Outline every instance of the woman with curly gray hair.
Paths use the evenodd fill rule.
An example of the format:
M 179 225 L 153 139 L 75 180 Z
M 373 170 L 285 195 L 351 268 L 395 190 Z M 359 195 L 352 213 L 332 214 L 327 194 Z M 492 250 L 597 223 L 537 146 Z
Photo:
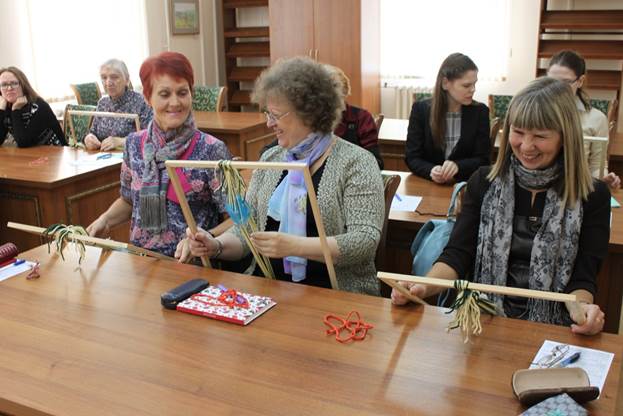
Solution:
M 384 199 L 381 175 L 373 155 L 367 151 L 336 136 L 332 132 L 340 118 L 344 106 L 340 88 L 332 74 L 322 65 L 308 58 L 293 58 L 281 61 L 263 72 L 256 82 L 253 98 L 265 111 L 268 126 L 275 131 L 279 145 L 266 151 L 260 160 L 270 162 L 304 162 L 309 166 L 330 250 L 334 261 L 338 283 L 341 289 L 362 293 L 379 294 L 374 260 L 384 218 Z M 277 278 L 322 287 L 331 287 L 304 182 L 296 171 L 256 170 L 253 175 L 246 198 L 254 210 L 260 231 L 252 235 L 252 241 L 261 253 L 270 257 L 273 269 Z M 237 260 L 248 254 L 249 249 L 243 239 L 232 230 L 216 238 L 203 231 L 189 235 L 191 252 L 195 256 L 206 255 L 227 260 Z

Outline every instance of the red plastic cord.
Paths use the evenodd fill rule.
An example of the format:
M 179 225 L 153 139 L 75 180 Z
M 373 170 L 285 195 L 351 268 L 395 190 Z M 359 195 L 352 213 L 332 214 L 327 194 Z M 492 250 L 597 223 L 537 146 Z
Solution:
M 206 299 L 210 299 L 218 301 L 222 306 L 226 306 L 230 308 L 234 308 L 236 307 L 248 309 L 249 305 L 248 300 L 243 296 L 239 294 L 235 289 L 229 289 L 224 291 L 217 297 L 207 295 L 204 293 L 199 293 L 191 295 L 191 299 L 200 303 L 210 306 L 215 306 L 212 302 L 204 300 Z
M 358 311 L 351 311 L 345 319 L 333 314 L 325 315 L 324 322 L 330 329 L 325 330 L 327 335 L 335 334 L 336 340 L 341 343 L 346 343 L 350 341 L 359 341 L 365 339 L 368 330 L 374 328 L 374 326 L 363 321 Z M 340 337 L 340 333 L 344 330 L 348 331 L 349 335 L 343 338 Z M 334 325 L 331 321 L 337 321 L 339 325 Z M 356 319 L 352 319 L 354 314 Z

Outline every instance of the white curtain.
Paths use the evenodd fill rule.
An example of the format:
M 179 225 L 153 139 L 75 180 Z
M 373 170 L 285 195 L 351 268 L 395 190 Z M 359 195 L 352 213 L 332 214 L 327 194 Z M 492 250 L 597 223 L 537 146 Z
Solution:
M 381 71 L 383 80 L 390 85 L 432 86 L 441 62 L 451 53 L 460 52 L 469 56 L 479 68 L 479 81 L 502 81 L 507 75 L 510 52 L 510 27 L 509 0 L 381 0 Z
M 145 0 L 27 0 L 27 7 L 30 37 L 30 49 L 32 56 L 32 73 L 27 74 L 38 93 L 44 97 L 60 97 L 72 94 L 69 84 L 76 83 L 99 81 L 99 66 L 105 61 L 113 57 L 123 60 L 128 67 L 134 85 L 138 85 L 138 71 L 148 52 L 145 9 Z

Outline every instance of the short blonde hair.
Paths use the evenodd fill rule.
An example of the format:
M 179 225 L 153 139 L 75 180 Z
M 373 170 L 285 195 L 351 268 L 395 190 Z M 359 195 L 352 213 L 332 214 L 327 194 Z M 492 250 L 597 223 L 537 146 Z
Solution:
M 593 189 L 593 183 L 584 150 L 582 126 L 571 87 L 565 83 L 548 77 L 544 77 L 533 81 L 513 97 L 505 117 L 503 132 L 500 143 L 497 159 L 488 176 L 489 180 L 508 174 L 512 150 L 509 142 L 510 126 L 525 129 L 553 130 L 559 133 L 562 141 L 563 173 L 564 180 L 558 191 L 567 207 L 572 207 L 580 200 L 586 200 Z
M 348 77 L 341 68 L 328 64 L 324 64 L 327 69 L 335 78 L 341 87 L 341 90 L 344 97 L 345 98 L 351 94 L 351 86 L 350 81 Z

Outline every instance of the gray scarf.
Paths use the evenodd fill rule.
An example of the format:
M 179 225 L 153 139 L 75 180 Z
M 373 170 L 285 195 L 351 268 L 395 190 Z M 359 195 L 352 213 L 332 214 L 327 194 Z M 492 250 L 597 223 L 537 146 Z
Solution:
M 565 208 L 564 201 L 560 198 L 553 185 L 562 174 L 562 165 L 558 162 L 545 170 L 531 170 L 524 168 L 511 154 L 511 161 L 508 173 L 495 178 L 484 197 L 481 213 L 474 273 L 474 282 L 506 286 L 508 262 L 512 238 L 515 201 L 515 179 L 522 188 L 539 190 L 546 189 L 546 200 L 542 220 L 542 224 L 533 241 L 529 273 L 529 289 L 546 291 L 563 292 L 570 280 L 576 258 L 582 221 L 583 210 L 581 201 L 577 201 L 574 208 Z M 565 323 L 564 303 L 533 299 L 529 299 L 527 304 L 529 320 L 561 325 Z M 503 296 L 491 296 L 499 312 L 503 311 Z

